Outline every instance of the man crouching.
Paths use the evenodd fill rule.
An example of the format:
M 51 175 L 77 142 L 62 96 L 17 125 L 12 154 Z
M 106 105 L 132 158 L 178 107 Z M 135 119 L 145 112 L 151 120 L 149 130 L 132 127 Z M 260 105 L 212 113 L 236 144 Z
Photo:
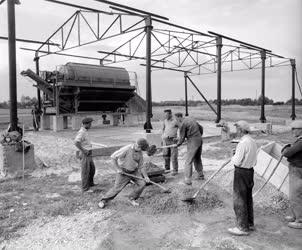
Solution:
M 104 208 L 106 206 L 107 202 L 115 198 L 125 187 L 132 180 L 136 185 L 136 186 L 129 196 L 129 202 L 134 206 L 139 206 L 139 204 L 136 200 L 138 199 L 145 187 L 145 186 L 150 180 L 143 166 L 143 156 L 142 151 L 146 151 L 149 146 L 147 140 L 143 138 L 140 139 L 138 139 L 136 143 L 127 145 L 128 146 L 123 147 L 111 155 L 112 160 L 113 164 L 117 170 L 117 173 L 115 181 L 114 187 L 109 190 L 101 200 L 98 205 L 100 208 Z M 130 174 L 134 176 L 141 177 L 143 174 L 144 180 L 137 179 L 124 174 Z

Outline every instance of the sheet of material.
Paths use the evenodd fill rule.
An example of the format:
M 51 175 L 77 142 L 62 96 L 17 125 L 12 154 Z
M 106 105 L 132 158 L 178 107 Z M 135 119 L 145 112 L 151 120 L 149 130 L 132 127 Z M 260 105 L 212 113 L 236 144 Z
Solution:
M 263 146 L 259 149 L 259 153 L 257 155 L 257 163 L 254 168 L 255 172 L 266 180 L 273 185 L 279 190 L 283 193 L 288 196 L 289 192 L 288 166 L 289 164 L 285 158 L 282 158 L 277 168 L 276 167 L 281 156 L 281 152 L 282 146 L 276 142 L 272 142 L 268 144 Z

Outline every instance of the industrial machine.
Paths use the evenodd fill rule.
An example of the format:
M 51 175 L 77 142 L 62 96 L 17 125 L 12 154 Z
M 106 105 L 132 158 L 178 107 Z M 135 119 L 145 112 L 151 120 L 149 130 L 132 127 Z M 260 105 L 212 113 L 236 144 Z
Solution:
M 22 75 L 29 77 L 37 83 L 36 87 L 40 89 L 43 93 L 43 109 L 46 114 L 48 109 L 53 109 L 56 115 L 69 115 L 90 112 L 117 112 L 117 110 L 126 106 L 126 102 L 135 96 L 135 87 L 130 85 L 130 79 L 126 68 L 112 67 L 97 65 L 74 63 L 70 63 L 60 66 L 54 71 L 41 71 L 38 75 L 29 69 L 21 72 Z

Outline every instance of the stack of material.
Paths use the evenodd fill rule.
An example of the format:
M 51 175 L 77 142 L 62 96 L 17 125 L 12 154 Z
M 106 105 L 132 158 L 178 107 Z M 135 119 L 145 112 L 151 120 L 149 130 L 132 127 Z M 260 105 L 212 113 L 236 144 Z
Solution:
M 155 164 L 151 162 L 145 164 L 146 171 L 150 180 L 157 183 L 166 181 L 165 180 L 165 176 L 163 175 L 165 171 L 164 169 Z

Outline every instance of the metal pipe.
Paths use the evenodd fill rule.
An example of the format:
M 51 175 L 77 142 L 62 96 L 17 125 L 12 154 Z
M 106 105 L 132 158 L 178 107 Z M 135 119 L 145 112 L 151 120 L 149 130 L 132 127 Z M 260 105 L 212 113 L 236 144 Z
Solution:
M 151 16 L 147 17 L 145 21 L 146 25 L 145 29 L 146 35 L 146 100 L 147 104 L 146 121 L 145 127 L 146 133 L 151 133 L 152 125 L 151 126 L 152 110 L 152 95 L 151 76 L 151 41 L 152 23 Z
M 36 73 L 39 77 L 39 61 L 40 57 L 39 59 L 38 54 L 37 52 L 34 59 L 36 68 Z M 37 92 L 38 108 L 39 112 L 41 112 L 41 93 L 39 88 L 37 88 Z
M 265 113 L 265 69 L 266 51 L 264 50 L 262 50 L 260 51 L 262 64 L 261 70 L 262 68 L 261 81 L 261 114 L 260 119 L 261 123 L 265 123 L 266 122 Z
M 10 124 L 13 132 L 17 129 L 18 118 L 17 117 L 17 89 L 16 66 L 16 48 L 15 25 L 15 0 L 7 0 L 7 4 L 8 26 L 8 44 L 9 66 L 9 83 L 10 105 Z
M 292 120 L 295 120 L 296 116 L 295 111 L 295 83 L 296 65 L 295 59 L 290 59 L 290 61 L 292 69 L 292 112 L 291 116 L 290 116 Z
M 21 42 L 29 43 L 40 44 L 44 44 L 44 42 L 35 40 L 26 39 L 16 38 L 16 41 Z M 60 45 L 56 43 L 50 43 L 52 42 L 48 43 L 47 44 L 47 45 L 58 46 Z M 8 37 L 0 36 L 0 39 L 3 40 L 8 40 Z
M 188 100 L 187 85 L 187 74 L 185 71 L 184 75 L 185 81 L 185 116 L 186 116 L 190 115 L 188 113 Z
M 216 38 L 217 57 L 217 117 L 215 122 L 218 123 L 220 122 L 221 118 L 221 71 L 221 64 L 222 66 L 221 58 L 222 42 L 222 36 L 221 38 L 220 36 Z

